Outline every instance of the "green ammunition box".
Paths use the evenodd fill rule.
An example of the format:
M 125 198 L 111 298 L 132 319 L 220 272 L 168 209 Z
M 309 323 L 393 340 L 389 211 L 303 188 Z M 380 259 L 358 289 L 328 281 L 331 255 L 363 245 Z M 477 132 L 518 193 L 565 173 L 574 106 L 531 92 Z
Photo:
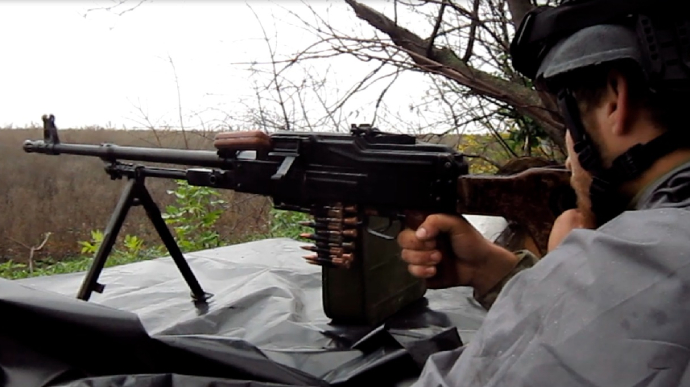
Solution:
M 358 227 L 355 241 L 354 258 L 349 268 L 336 268 L 324 267 L 322 273 L 323 295 L 323 306 L 326 314 L 335 323 L 365 325 L 375 326 L 405 307 L 424 296 L 426 289 L 424 281 L 414 277 L 408 272 L 407 265 L 401 258 L 401 250 L 395 238 L 402 228 L 401 221 L 390 222 L 387 218 L 369 216 L 369 228 L 376 230 L 385 230 L 385 234 L 395 237 L 390 241 L 367 232 L 364 227 Z

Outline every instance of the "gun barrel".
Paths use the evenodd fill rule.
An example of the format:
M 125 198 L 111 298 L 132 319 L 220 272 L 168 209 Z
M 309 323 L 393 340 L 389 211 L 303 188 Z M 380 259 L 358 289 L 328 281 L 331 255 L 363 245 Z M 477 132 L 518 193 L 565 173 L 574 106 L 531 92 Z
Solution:
M 214 151 L 176 149 L 120 146 L 112 144 L 92 145 L 84 144 L 50 143 L 42 140 L 34 141 L 28 140 L 24 142 L 23 148 L 27 153 L 60 154 L 68 154 L 98 157 L 107 161 L 126 160 L 131 161 L 150 162 L 227 169 L 232 169 L 232 162 L 222 158 Z

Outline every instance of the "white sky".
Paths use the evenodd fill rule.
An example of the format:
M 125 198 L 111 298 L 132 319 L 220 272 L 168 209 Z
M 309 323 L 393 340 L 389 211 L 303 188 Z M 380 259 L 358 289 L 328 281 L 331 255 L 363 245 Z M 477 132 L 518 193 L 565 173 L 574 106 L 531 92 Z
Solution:
M 94 125 L 121 128 L 141 127 L 143 115 L 136 109 L 141 106 L 154 125 L 179 125 L 177 94 L 173 69 L 167 57 L 173 58 L 180 85 L 185 126 L 211 123 L 243 108 L 239 101 L 253 101 L 251 83 L 245 62 L 268 60 L 268 54 L 259 23 L 249 7 L 242 1 L 210 1 L 154 0 L 120 16 L 113 12 L 87 9 L 113 5 L 115 1 L 12 1 L 0 1 L 0 48 L 4 58 L 0 62 L 0 127 L 20 127 L 40 122 L 41 114 L 54 113 L 60 128 Z M 299 22 L 280 8 L 286 8 L 309 17 L 310 13 L 305 5 L 297 1 L 279 0 L 272 4 L 261 0 L 250 2 L 271 36 L 274 23 L 278 34 L 278 48 L 286 55 L 306 46 L 314 37 L 296 27 Z M 313 0 L 309 3 L 319 14 L 344 28 L 351 26 L 370 34 L 370 29 L 355 17 L 353 11 L 342 1 Z M 386 101 L 389 106 L 399 106 L 403 112 L 425 89 L 419 75 L 411 74 L 392 89 Z M 328 79 L 347 87 L 360 75 L 375 67 L 376 63 L 363 63 L 353 59 L 340 59 L 335 64 L 336 73 Z M 372 109 L 370 100 L 361 100 L 362 106 L 353 105 L 347 110 L 365 109 L 357 121 L 371 120 Z M 386 9 L 388 3 L 381 1 L 366 1 L 377 9 Z M 128 4 L 135 4 L 139 0 L 128 0 Z M 311 62 L 317 69 L 320 62 Z

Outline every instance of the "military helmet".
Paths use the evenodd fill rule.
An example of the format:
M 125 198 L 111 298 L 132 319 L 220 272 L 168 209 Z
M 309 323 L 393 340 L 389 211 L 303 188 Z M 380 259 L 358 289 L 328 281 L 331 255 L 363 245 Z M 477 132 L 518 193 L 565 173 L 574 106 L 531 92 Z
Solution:
M 537 7 L 524 17 L 511 45 L 511 55 L 514 67 L 525 76 L 535 81 L 549 85 L 560 76 L 581 69 L 610 62 L 624 60 L 634 62 L 652 90 L 666 89 L 690 91 L 690 13 L 690 0 L 569 0 L 556 7 Z
M 589 67 L 617 61 L 632 61 L 639 65 L 645 75 L 643 63 L 644 56 L 638 43 L 636 33 L 626 26 L 614 24 L 603 24 L 585 28 L 576 32 L 567 38 L 561 40 L 553 46 L 544 57 L 539 66 L 535 75 L 536 80 L 542 81 L 545 85 L 549 85 L 551 80 L 557 80 L 559 76 L 566 75 L 573 71 Z

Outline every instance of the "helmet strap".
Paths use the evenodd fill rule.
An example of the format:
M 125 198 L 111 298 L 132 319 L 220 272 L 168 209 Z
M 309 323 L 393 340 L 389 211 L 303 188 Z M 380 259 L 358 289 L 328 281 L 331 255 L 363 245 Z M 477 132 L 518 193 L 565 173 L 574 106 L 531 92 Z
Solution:
M 632 180 L 651 167 L 655 161 L 688 143 L 688 137 L 677 131 L 669 130 L 646 144 L 636 144 L 614 160 L 609 168 L 604 167 L 600 154 L 593 141 L 584 128 L 576 99 L 570 89 L 564 88 L 558 94 L 558 101 L 566 126 L 570 132 L 580 165 L 592 175 L 592 183 L 590 189 L 590 198 L 592 205 L 592 211 L 597 218 L 597 223 L 601 225 L 607 222 L 624 211 L 627 203 L 620 195 L 620 186 L 624 183 Z

